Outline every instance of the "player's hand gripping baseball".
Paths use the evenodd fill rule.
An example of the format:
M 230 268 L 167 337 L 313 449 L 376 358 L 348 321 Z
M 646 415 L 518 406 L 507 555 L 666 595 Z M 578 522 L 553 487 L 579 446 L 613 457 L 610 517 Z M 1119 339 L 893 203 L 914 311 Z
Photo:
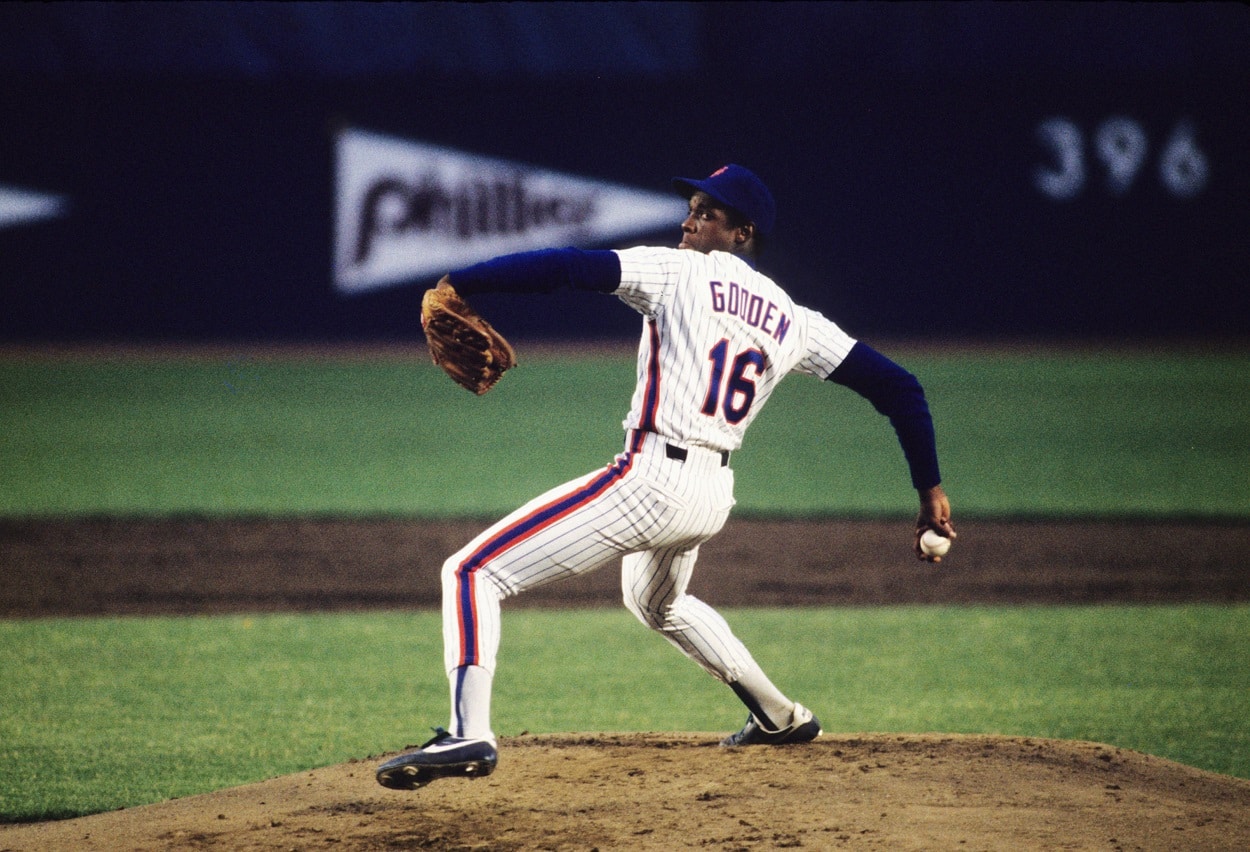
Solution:
M 940 485 L 919 492 L 920 502 L 920 510 L 917 520 L 914 541 L 914 550 L 920 560 L 936 563 L 941 562 L 941 555 L 926 553 L 921 544 L 921 537 L 926 531 L 931 530 L 952 541 L 957 537 L 950 520 L 951 512 L 949 501 Z

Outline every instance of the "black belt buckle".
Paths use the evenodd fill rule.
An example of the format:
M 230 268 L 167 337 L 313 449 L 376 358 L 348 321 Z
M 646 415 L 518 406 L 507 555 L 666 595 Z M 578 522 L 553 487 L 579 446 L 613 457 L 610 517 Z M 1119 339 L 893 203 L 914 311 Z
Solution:
M 681 462 L 685 462 L 689 454 L 687 449 L 674 445 L 670 443 L 666 443 L 665 448 L 666 457 Z M 721 466 L 728 466 L 730 455 L 730 451 L 720 451 L 721 462 Z

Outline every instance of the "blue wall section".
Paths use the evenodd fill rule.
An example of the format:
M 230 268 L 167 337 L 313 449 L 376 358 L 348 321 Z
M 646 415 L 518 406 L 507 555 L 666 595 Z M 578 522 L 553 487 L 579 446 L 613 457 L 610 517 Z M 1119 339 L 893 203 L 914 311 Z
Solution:
M 1244 336 L 1244 292 L 1250 270 L 1250 14 L 1236 4 L 342 4 L 8 4 L 0 8 L 0 186 L 57 194 L 70 203 L 65 217 L 0 228 L 0 340 L 313 340 L 414 339 L 416 297 L 429 280 L 346 298 L 331 283 L 334 133 L 343 126 L 359 127 L 659 192 L 673 175 L 698 175 L 732 159 L 757 169 L 779 198 L 779 233 L 760 265 L 858 336 L 927 336 L 932 312 L 945 316 L 939 337 L 1123 336 Z M 514 336 L 634 336 L 636 318 L 611 300 L 570 294 L 538 299 L 495 299 Z M 1057 175 L 1079 158 L 1082 170 L 1072 198 L 1050 198 L 1036 185 L 1039 171 Z M 649 240 L 675 244 L 677 223 Z M 1043 130 L 1060 117 L 1067 136 Z

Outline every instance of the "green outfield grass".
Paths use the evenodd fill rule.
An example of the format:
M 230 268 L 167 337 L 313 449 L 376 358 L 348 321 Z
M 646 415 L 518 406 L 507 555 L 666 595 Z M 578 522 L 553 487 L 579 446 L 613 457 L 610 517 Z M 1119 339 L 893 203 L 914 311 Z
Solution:
M 0 360 L 0 514 L 15 516 L 117 513 L 501 515 L 549 487 L 606 464 L 621 447 L 621 421 L 634 383 L 630 357 L 532 357 L 486 397 L 472 397 L 427 362 L 249 358 L 242 354 L 216 359 L 149 361 L 112 357 L 62 362 Z M 945 481 L 958 514 L 1250 516 L 1250 355 L 1125 352 L 956 354 L 903 350 L 896 356 L 925 383 L 935 417 Z M 782 384 L 737 456 L 739 514 L 910 514 L 915 499 L 891 428 L 866 402 L 842 388 L 794 376 Z
M 485 398 L 471 397 L 425 361 L 229 357 L 188 359 L 0 359 L 0 516 L 207 514 L 497 516 L 553 485 L 606 463 L 620 447 L 620 425 L 633 383 L 632 358 L 525 357 L 522 366 Z M 0 621 L 0 821 L 64 817 L 214 789 L 417 744 L 447 714 L 438 614 L 388 614 Z M 819 712 L 829 731 L 982 732 L 1094 740 L 1137 749 L 1215 771 L 1250 777 L 1250 680 L 1243 660 L 1250 634 L 1250 609 L 1244 606 L 1055 608 L 913 608 L 730 611 L 731 622 L 782 686 Z M 959 517 L 1018 515 L 1250 516 L 1250 355 L 1133 352 L 945 354 L 916 349 L 896 354 L 925 383 L 935 415 L 946 483 Z M 585 730 L 679 730 L 728 732 L 743 721 L 737 699 L 621 611 L 509 612 L 495 711 L 499 734 Z M 910 515 L 915 499 L 889 425 L 863 401 L 841 388 L 797 376 L 784 383 L 735 459 L 740 514 Z
M 425 740 L 430 725 L 445 724 L 447 701 L 437 613 L 0 621 L 0 821 L 65 817 L 182 796 L 390 751 Z M 976 732 L 1090 740 L 1136 749 L 1214 771 L 1250 778 L 1250 672 L 1243 660 L 1250 634 L 1250 606 L 801 609 L 781 611 L 729 610 L 725 615 L 780 685 L 817 711 L 829 732 Z M 621 610 L 543 611 L 508 612 L 495 701 L 496 733 L 679 730 L 727 733 L 742 724 L 743 710 L 732 694 Z

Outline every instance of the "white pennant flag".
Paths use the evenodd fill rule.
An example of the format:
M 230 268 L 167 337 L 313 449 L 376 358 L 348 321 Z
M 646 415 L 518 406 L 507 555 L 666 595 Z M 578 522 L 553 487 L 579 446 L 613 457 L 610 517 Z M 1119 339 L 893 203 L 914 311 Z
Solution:
M 12 187 L 0 186 L 0 228 L 14 226 L 60 216 L 64 213 L 67 205 L 64 198 L 60 196 L 17 189 Z
M 335 285 L 341 292 L 356 293 L 432 276 L 503 254 L 537 248 L 597 245 L 670 226 L 675 230 L 686 214 L 686 204 L 676 195 L 648 192 L 360 130 L 347 129 L 337 139 Z

